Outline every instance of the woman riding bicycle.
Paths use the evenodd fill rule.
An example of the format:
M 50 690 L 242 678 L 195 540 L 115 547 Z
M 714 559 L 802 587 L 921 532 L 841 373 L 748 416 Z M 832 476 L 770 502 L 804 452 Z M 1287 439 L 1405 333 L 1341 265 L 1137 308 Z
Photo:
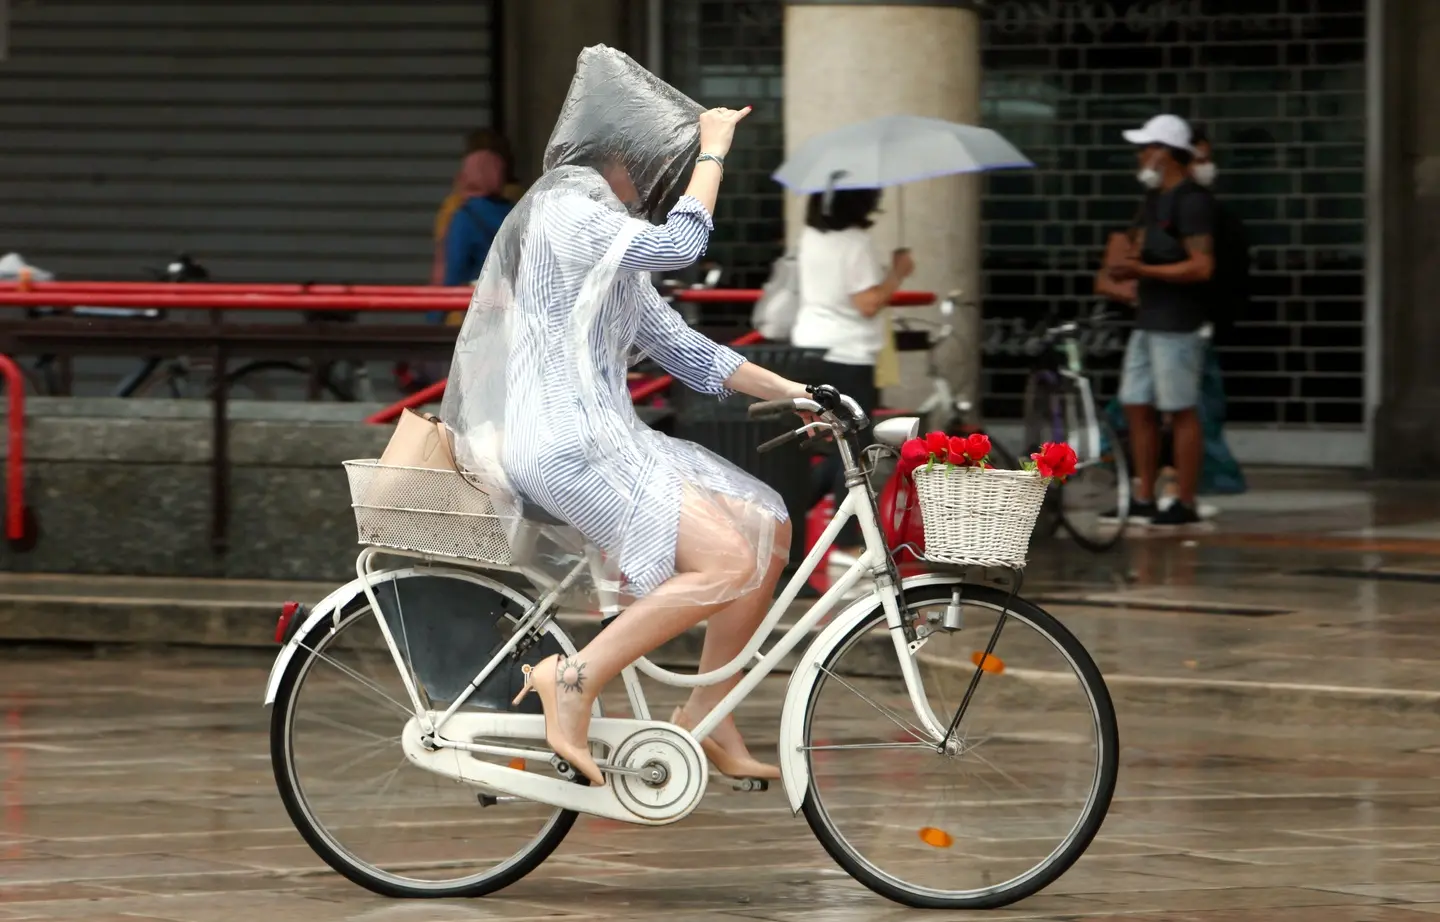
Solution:
M 442 414 L 455 433 L 459 461 L 486 481 L 502 514 L 538 507 L 571 526 L 602 551 L 632 604 L 576 656 L 543 660 L 528 676 L 526 688 L 540 693 L 549 746 L 594 784 L 605 783 L 586 742 L 592 706 L 601 689 L 627 665 L 708 617 L 699 670 L 710 671 L 732 660 L 759 626 L 787 555 L 791 530 L 783 503 L 772 489 L 700 447 L 653 432 L 638 420 L 629 397 L 625 371 L 644 353 L 689 387 L 720 396 L 736 391 L 767 400 L 804 397 L 805 387 L 760 368 L 690 328 L 653 288 L 648 273 L 683 269 L 704 254 L 733 129 L 750 109 L 706 111 L 619 52 L 600 46 L 586 49 L 544 156 L 545 173 L 524 197 L 497 235 L 458 340 Z M 729 718 L 705 742 L 707 755 L 720 771 L 737 776 L 778 778 L 778 770 L 753 759 Z M 672 720 L 688 725 L 711 709 L 739 678 L 695 690 Z M 661 217 L 687 171 L 685 194 Z

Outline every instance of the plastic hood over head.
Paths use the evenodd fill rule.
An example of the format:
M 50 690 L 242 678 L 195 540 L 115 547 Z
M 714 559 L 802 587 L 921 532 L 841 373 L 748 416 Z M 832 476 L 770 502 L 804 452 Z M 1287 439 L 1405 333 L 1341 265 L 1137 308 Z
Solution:
M 544 155 L 543 166 L 547 172 L 563 166 L 590 166 L 610 178 L 610 172 L 623 169 L 636 189 L 637 200 L 624 202 L 632 213 L 658 223 L 677 197 L 699 151 L 698 118 L 703 108 L 623 53 L 603 45 L 584 49 L 578 57 L 577 70 Z

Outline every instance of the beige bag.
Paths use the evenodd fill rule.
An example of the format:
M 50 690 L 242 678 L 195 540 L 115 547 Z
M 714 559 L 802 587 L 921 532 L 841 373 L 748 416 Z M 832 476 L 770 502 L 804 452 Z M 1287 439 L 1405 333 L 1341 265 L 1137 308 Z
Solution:
M 438 419 L 428 414 L 423 415 L 406 408 L 397 422 L 396 429 L 379 460 L 381 465 L 445 470 L 459 472 L 450 443 L 449 432 Z
M 462 480 L 479 490 L 458 468 L 451 448 L 449 432 L 437 418 L 405 409 L 398 421 L 395 431 L 375 467 L 371 469 L 359 496 L 354 493 L 356 487 L 352 482 L 352 498 L 357 504 L 385 509 L 415 509 L 437 501 L 433 498 L 451 487 L 451 478 L 425 474 L 403 468 L 418 468 L 460 474 Z

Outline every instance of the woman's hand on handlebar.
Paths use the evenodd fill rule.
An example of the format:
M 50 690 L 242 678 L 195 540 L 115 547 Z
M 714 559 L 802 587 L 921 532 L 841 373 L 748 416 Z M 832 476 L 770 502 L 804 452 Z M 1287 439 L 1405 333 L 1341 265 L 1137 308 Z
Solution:
M 808 392 L 803 384 L 787 379 L 747 360 L 725 382 L 725 386 L 729 389 L 763 401 L 786 400 L 808 397 Z

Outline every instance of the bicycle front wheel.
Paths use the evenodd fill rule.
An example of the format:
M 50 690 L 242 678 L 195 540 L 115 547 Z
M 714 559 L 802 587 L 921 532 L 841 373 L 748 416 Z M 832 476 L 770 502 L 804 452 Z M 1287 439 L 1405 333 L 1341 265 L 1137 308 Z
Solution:
M 914 655 L 928 705 L 940 726 L 948 726 L 975 679 L 974 689 L 950 744 L 943 747 L 918 721 L 904 679 L 898 676 L 890 630 L 879 606 L 820 662 L 809 697 L 803 737 L 811 779 L 803 810 L 814 833 L 833 858 L 858 881 L 891 900 L 919 908 L 984 909 L 1004 906 L 1034 894 L 1061 876 L 1083 853 L 1104 821 L 1117 779 L 1118 733 L 1113 707 L 1097 667 L 1077 640 L 1045 611 L 993 588 L 955 584 L 907 591 L 907 616 L 938 628 L 945 609 L 957 598 L 964 626 L 931 634 Z M 991 654 L 984 653 L 998 626 L 1002 629 Z
M 272 763 L 281 798 L 298 831 L 315 852 L 338 873 L 369 890 L 391 897 L 476 897 L 506 886 L 533 870 L 558 846 L 577 818 L 575 813 L 513 798 L 487 797 L 482 790 L 416 767 L 401 749 L 401 732 L 413 715 L 408 692 L 371 606 L 362 595 L 333 626 L 328 619 L 302 639 L 279 684 L 271 722 Z M 419 574 L 377 584 L 376 595 L 427 710 L 441 711 L 511 630 L 525 606 L 500 587 L 461 577 Z M 518 686 L 518 665 L 488 679 L 466 706 L 506 709 Z M 550 636 L 524 655 L 527 663 L 562 649 L 553 626 Z M 457 753 L 456 758 L 494 759 L 498 757 Z

